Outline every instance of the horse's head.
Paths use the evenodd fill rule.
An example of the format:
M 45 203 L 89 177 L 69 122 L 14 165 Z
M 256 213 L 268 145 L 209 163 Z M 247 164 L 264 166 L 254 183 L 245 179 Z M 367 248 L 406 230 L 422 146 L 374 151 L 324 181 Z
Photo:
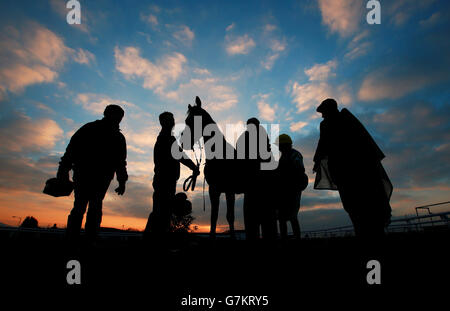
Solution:
M 187 116 L 185 122 L 186 127 L 181 134 L 181 145 L 183 149 L 192 149 L 194 144 L 203 136 L 203 130 L 205 126 L 213 122 L 214 122 L 211 117 L 201 106 L 201 99 L 197 96 L 195 100 L 195 106 L 188 105 L 188 109 Z

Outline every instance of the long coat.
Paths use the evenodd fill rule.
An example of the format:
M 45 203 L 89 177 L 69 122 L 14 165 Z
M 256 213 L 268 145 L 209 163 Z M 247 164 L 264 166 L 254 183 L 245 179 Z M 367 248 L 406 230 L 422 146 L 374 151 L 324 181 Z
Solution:
M 314 158 L 315 162 L 320 164 L 316 177 L 314 188 L 319 189 L 338 190 L 345 210 L 352 216 L 359 217 L 365 217 L 385 223 L 389 222 L 391 214 L 391 208 L 389 202 L 393 188 L 391 183 L 381 163 L 385 156 L 372 137 L 356 117 L 345 108 L 333 116 L 322 121 L 320 125 L 320 137 Z

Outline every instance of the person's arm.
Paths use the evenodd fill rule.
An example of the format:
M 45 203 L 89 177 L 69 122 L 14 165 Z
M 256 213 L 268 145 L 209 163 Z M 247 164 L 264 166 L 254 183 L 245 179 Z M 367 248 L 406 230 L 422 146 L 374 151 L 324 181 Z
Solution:
M 125 191 L 125 186 L 127 179 L 128 181 L 128 176 L 126 167 L 127 163 L 126 160 L 127 154 L 127 150 L 125 137 L 121 134 L 118 161 L 118 163 L 116 171 L 116 175 L 118 183 L 119 183 L 119 187 L 115 189 L 118 195 L 123 195 Z
M 80 128 L 71 138 L 69 143 L 64 154 L 61 158 L 58 169 L 56 177 L 59 179 L 64 180 L 69 180 L 69 173 L 72 168 L 74 163 L 75 151 L 78 147 L 79 136 L 82 134 L 82 129 L 84 128 Z
M 318 143 L 315 154 L 313 158 L 314 164 L 313 171 L 314 173 L 318 171 L 320 164 L 320 162 L 326 155 L 325 141 L 324 134 L 324 127 L 323 120 L 320 124 L 320 135 Z
M 174 144 L 174 143 L 178 145 L 179 151 L 181 155 L 181 157 L 178 161 L 182 164 L 186 166 L 192 170 L 196 175 L 199 175 L 199 169 L 195 163 L 189 158 L 183 150 L 181 146 L 179 146 L 177 141 L 176 141 L 175 137 L 171 136 L 170 145 L 167 149 L 170 153 L 171 152 L 172 144 Z M 170 156 L 172 156 L 171 153 Z
M 195 163 L 186 155 L 181 147 L 179 147 L 182 154 L 182 156 L 180 160 L 179 159 L 180 163 L 181 163 L 191 169 L 194 173 L 194 174 L 199 175 L 199 169 Z

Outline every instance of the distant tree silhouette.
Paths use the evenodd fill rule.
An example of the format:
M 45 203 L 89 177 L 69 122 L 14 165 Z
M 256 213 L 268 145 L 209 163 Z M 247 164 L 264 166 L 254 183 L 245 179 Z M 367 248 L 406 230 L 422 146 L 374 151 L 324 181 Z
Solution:
M 22 228 L 38 228 L 38 220 L 32 216 L 27 216 L 24 220 L 20 226 Z
M 170 231 L 173 232 L 188 232 L 190 231 L 190 227 L 192 223 L 195 218 L 191 215 L 188 215 L 180 217 L 173 215 L 172 216 L 172 221 Z

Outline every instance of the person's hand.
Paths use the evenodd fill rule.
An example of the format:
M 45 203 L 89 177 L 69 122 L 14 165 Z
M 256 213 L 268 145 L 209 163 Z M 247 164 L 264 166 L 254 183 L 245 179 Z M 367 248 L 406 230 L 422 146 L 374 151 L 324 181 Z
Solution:
M 312 173 L 316 173 L 320 168 L 320 162 L 315 162 L 314 166 L 312 171 L 314 172 Z
M 200 171 L 198 167 L 197 166 L 194 170 L 193 168 L 193 175 L 197 176 L 200 175 Z
M 58 171 L 56 175 L 56 178 L 62 181 L 68 181 L 69 179 L 69 171 L 64 170 L 60 169 L 58 169 Z
M 125 183 L 121 184 L 119 184 L 119 187 L 115 189 L 115 192 L 119 195 L 123 195 L 125 191 Z

